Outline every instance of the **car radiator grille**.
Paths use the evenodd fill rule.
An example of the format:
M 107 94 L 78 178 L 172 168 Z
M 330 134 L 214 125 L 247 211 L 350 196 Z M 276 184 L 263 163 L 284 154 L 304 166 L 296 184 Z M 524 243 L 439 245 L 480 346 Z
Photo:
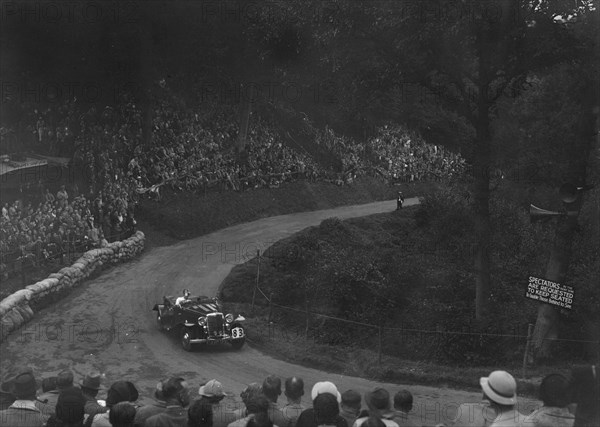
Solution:
M 208 331 L 209 335 L 221 335 L 223 330 L 223 314 L 209 314 L 207 317 L 207 321 Z

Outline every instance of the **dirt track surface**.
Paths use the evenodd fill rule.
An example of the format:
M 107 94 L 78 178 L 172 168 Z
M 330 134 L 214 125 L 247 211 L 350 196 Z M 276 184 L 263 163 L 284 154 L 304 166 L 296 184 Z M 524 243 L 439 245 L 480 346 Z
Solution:
M 273 217 L 235 226 L 170 246 L 150 249 L 136 260 L 116 267 L 82 285 L 62 301 L 36 314 L 33 320 L 22 329 L 13 333 L 0 347 L 2 378 L 20 364 L 32 366 L 38 378 L 53 375 L 66 368 L 72 369 L 80 380 L 88 370 L 96 369 L 106 374 L 105 385 L 124 378 L 138 385 L 142 402 L 148 402 L 157 381 L 171 375 L 183 375 L 195 390 L 203 382 L 215 378 L 222 382 L 228 397 L 225 402 L 229 404 L 240 404 L 239 394 L 248 383 L 262 380 L 271 373 L 283 378 L 296 374 L 305 380 L 305 403 L 310 404 L 310 390 L 315 382 L 329 380 L 335 383 L 341 391 L 352 388 L 362 393 L 380 384 L 360 378 L 342 376 L 291 364 L 265 355 L 247 345 L 239 351 L 232 351 L 228 345 L 186 353 L 174 337 L 156 329 L 153 307 L 165 294 L 179 295 L 184 288 L 190 288 L 194 294 L 215 295 L 220 284 L 234 265 L 243 263 L 255 255 L 257 249 L 265 250 L 274 242 L 330 217 L 349 218 L 395 210 L 395 200 L 361 205 Z M 432 425 L 445 420 L 457 403 L 479 401 L 481 394 L 448 389 L 420 386 L 408 386 L 415 396 L 415 421 Z M 400 385 L 382 384 L 392 393 L 400 389 Z M 418 203 L 416 199 L 407 199 L 404 206 Z

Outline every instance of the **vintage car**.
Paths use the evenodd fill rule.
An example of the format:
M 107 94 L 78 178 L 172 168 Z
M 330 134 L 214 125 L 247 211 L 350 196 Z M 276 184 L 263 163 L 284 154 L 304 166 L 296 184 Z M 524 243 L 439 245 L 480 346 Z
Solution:
M 182 346 L 187 352 L 191 350 L 193 344 L 202 344 L 224 342 L 230 343 L 234 349 L 238 349 L 242 347 L 245 341 L 245 331 L 242 323 L 245 319 L 242 315 L 223 314 L 222 307 L 218 299 L 204 296 L 189 296 L 187 300 L 179 305 L 175 305 L 177 298 L 172 296 L 165 296 L 162 304 L 156 304 L 153 309 L 157 314 L 157 324 L 160 329 L 169 331 L 174 330 L 178 332 Z

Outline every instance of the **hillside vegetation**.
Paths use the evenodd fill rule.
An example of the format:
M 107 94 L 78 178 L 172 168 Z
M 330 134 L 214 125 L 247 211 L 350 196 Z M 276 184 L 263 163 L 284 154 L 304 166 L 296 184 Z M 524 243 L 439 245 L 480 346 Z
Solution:
M 330 218 L 272 246 L 262 257 L 260 269 L 260 289 L 268 296 L 272 294 L 274 303 L 295 308 L 299 311 L 275 309 L 272 316 L 277 327 L 287 328 L 293 335 L 305 336 L 306 310 L 369 325 L 382 325 L 384 333 L 383 353 L 413 360 L 474 366 L 488 365 L 519 366 L 522 360 L 528 324 L 535 319 L 537 303 L 524 298 L 528 275 L 543 275 L 552 233 L 547 225 L 530 225 L 528 213 L 512 200 L 497 198 L 493 200 L 494 235 L 487 249 L 494 262 L 492 304 L 494 323 L 483 329 L 471 325 L 474 299 L 472 255 L 475 248 L 471 214 L 459 186 L 443 188 L 427 197 L 422 205 L 400 211 L 343 221 Z M 378 346 L 378 329 L 311 315 L 308 333 L 315 343 L 376 350 Z M 222 296 L 226 302 L 251 303 L 257 268 L 255 259 L 234 269 L 222 286 Z M 588 350 L 583 344 L 562 342 L 555 345 L 556 360 L 585 358 Z M 577 314 L 568 315 L 564 333 L 575 339 L 586 339 L 582 326 L 586 321 Z M 598 291 L 591 287 L 581 290 L 579 312 L 585 313 L 588 305 L 592 308 Z M 259 293 L 257 303 L 266 308 L 266 299 Z

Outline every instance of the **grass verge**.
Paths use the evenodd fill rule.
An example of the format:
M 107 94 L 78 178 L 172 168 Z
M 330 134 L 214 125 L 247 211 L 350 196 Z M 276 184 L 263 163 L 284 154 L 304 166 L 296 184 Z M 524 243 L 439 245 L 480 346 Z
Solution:
M 363 178 L 350 185 L 339 186 L 325 182 L 317 182 L 299 181 L 285 184 L 278 188 L 263 188 L 237 192 L 233 191 L 213 192 L 202 194 L 183 192 L 163 195 L 162 201 L 144 200 L 140 203 L 139 218 L 146 224 L 174 239 L 188 239 L 212 232 L 230 226 L 267 217 L 292 213 L 326 209 L 340 206 L 394 199 L 398 191 L 402 191 L 407 198 L 428 193 L 436 187 L 436 183 L 414 183 L 395 186 L 385 185 L 381 180 L 373 178 Z
M 256 305 L 256 314 L 251 314 L 251 304 L 241 303 L 237 304 L 226 303 L 227 311 L 243 313 L 246 318 L 248 341 L 251 346 L 270 356 L 307 367 L 326 371 L 330 373 L 364 378 L 376 381 L 407 385 L 425 385 L 443 388 L 450 388 L 473 391 L 480 391 L 479 379 L 497 369 L 505 369 L 513 374 L 518 384 L 519 396 L 537 398 L 537 389 L 543 377 L 549 369 L 542 367 L 528 368 L 525 378 L 521 377 L 521 369 L 517 366 L 481 366 L 475 367 L 451 366 L 422 361 L 407 360 L 384 354 L 379 362 L 377 349 L 358 348 L 336 345 L 327 345 L 316 343 L 313 337 L 303 335 L 274 323 L 268 324 L 268 307 Z M 563 374 L 568 373 L 565 368 Z

